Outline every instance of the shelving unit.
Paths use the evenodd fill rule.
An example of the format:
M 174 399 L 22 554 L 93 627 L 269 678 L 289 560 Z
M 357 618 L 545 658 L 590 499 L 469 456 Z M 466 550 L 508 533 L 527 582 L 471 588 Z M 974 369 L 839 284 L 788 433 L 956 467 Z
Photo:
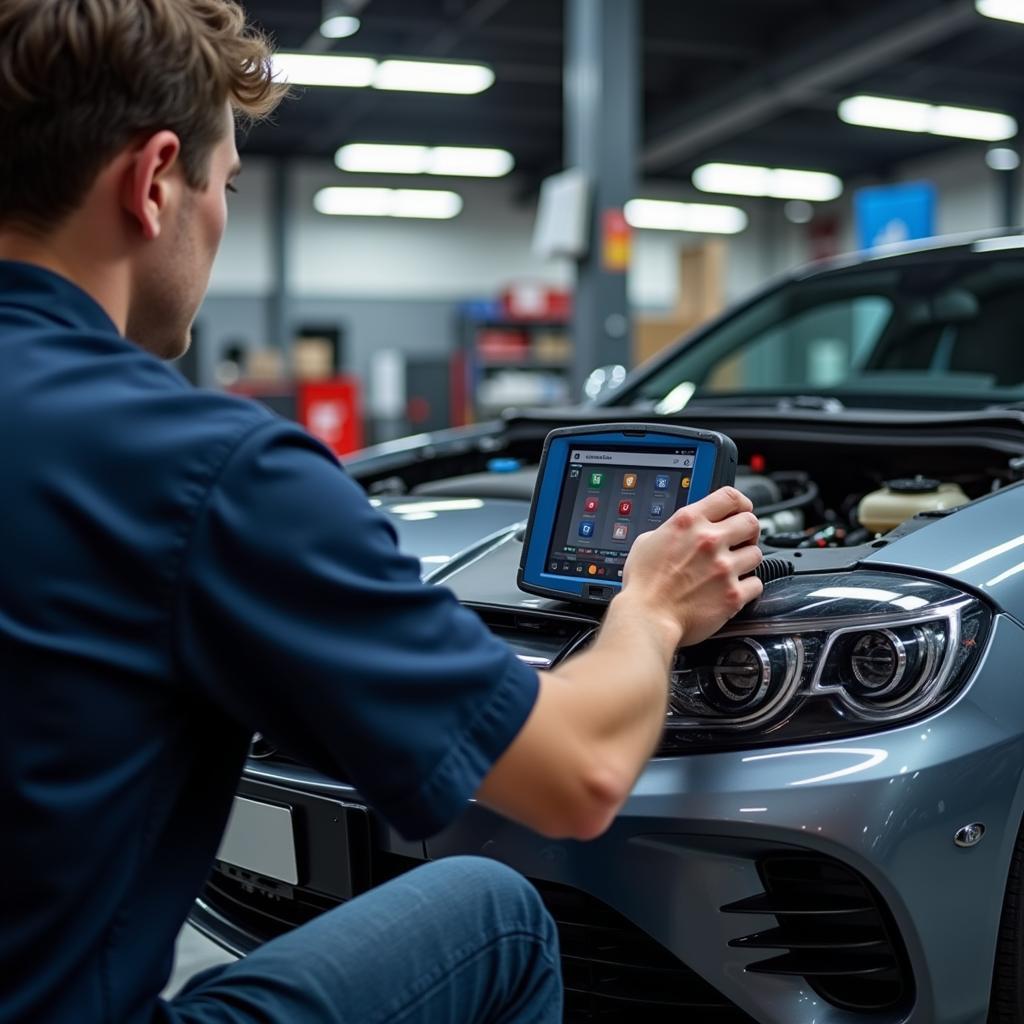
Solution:
M 472 422 L 493 417 L 509 406 L 552 406 L 571 401 L 572 344 L 567 320 L 509 319 L 498 317 L 478 317 L 464 311 L 460 330 L 461 348 L 455 375 L 461 377 L 463 384 L 461 403 L 463 407 L 462 422 Z

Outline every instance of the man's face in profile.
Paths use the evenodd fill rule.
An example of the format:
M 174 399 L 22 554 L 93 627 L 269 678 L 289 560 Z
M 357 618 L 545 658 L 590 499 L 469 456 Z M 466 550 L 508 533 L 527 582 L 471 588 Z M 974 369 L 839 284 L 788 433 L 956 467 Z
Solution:
M 226 192 L 239 170 L 239 158 L 235 142 L 234 122 L 230 106 L 226 104 L 224 114 L 224 134 L 211 153 L 207 185 L 202 189 L 189 188 L 179 167 L 176 172 L 180 180 L 163 218 L 160 236 L 147 246 L 135 277 L 127 324 L 127 336 L 161 359 L 177 359 L 189 348 L 193 322 L 208 287 L 211 270 L 227 224 Z

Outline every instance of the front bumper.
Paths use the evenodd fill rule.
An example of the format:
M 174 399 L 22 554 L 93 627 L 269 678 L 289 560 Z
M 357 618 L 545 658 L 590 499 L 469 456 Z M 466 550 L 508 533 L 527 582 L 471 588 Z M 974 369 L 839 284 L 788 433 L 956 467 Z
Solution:
M 1024 686 L 1018 685 L 1024 657 L 1024 633 L 1014 621 L 999 616 L 972 685 L 957 702 L 928 720 L 896 730 L 831 743 L 658 759 L 650 763 L 610 831 L 594 842 L 548 841 L 475 805 L 448 829 L 425 843 L 408 843 L 366 815 L 368 854 L 421 860 L 468 853 L 498 858 L 535 880 L 569 886 L 600 900 L 657 942 L 749 1016 L 762 1024 L 851 1024 L 856 1021 L 952 1024 L 985 1019 L 1004 890 L 1022 811 L 1021 777 L 1024 764 Z M 913 996 L 907 1004 L 880 1011 L 855 1011 L 831 1005 L 804 976 L 754 973 L 750 968 L 774 954 L 729 944 L 772 926 L 762 915 L 723 912 L 722 908 L 765 892 L 759 862 L 786 851 L 831 857 L 859 873 L 882 901 L 905 955 Z M 241 791 L 286 803 L 303 793 L 333 799 L 358 816 L 362 801 L 354 789 L 298 767 L 249 763 Z M 218 942 L 244 951 L 246 928 L 226 908 L 199 901 L 193 922 Z M 972 821 L 985 823 L 986 837 L 970 850 L 953 845 L 955 831 Z

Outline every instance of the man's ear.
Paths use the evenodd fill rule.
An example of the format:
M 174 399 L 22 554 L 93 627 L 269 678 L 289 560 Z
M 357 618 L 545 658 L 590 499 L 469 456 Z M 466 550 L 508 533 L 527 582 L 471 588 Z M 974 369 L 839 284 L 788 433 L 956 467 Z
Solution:
M 181 144 L 177 135 L 169 131 L 162 131 L 150 137 L 133 152 L 122 179 L 122 204 L 126 212 L 137 221 L 143 237 L 147 241 L 155 240 L 160 235 L 163 216 L 176 190 L 182 187 L 179 171 Z

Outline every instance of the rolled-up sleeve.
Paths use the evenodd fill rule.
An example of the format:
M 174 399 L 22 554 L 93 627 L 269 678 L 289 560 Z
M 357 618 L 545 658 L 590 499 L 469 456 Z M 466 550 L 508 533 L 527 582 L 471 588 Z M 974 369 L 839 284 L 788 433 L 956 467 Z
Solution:
M 297 428 L 277 421 L 254 429 L 233 451 L 196 509 L 176 591 L 174 642 L 177 664 L 192 686 L 240 722 L 323 771 L 344 776 L 408 838 L 435 833 L 455 817 L 523 725 L 537 699 L 537 673 L 523 664 L 444 588 L 421 583 L 418 560 L 400 553 L 392 526 L 324 448 Z

